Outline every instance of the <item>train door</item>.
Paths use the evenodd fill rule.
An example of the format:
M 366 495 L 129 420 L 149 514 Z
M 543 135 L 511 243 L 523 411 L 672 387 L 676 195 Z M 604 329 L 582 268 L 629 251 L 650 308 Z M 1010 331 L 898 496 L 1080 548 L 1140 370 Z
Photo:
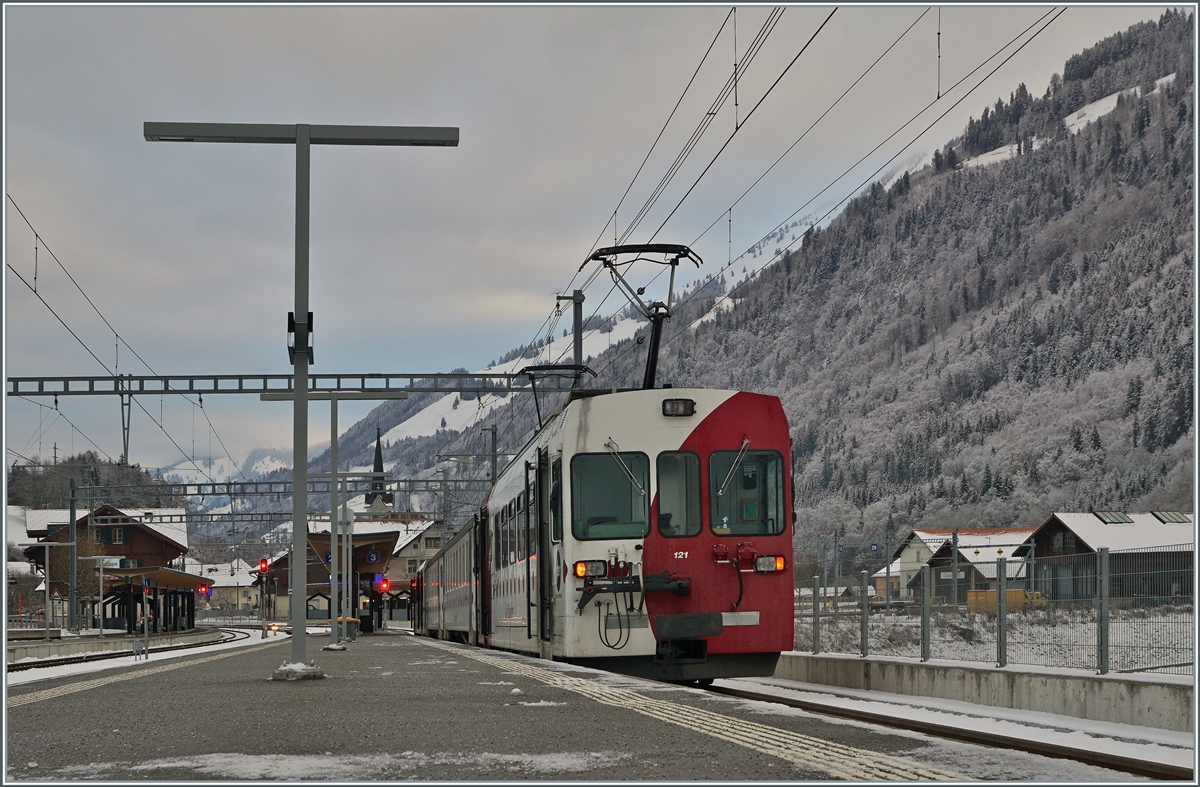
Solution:
M 480 511 L 479 524 L 475 546 L 475 574 L 477 609 L 476 644 L 486 647 L 490 645 L 492 600 L 491 583 L 491 539 L 489 535 L 491 527 L 491 520 L 488 509 L 485 505 Z
M 547 592 L 552 598 L 549 615 L 551 622 L 548 628 L 552 641 L 557 639 L 557 645 L 552 643 L 552 652 L 562 653 L 562 640 L 565 628 L 566 603 L 563 599 L 563 586 L 565 579 L 565 565 L 562 553 L 563 547 L 563 503 L 562 462 L 561 453 L 556 453 L 550 466 L 549 515 L 549 527 L 552 552 L 548 550 L 547 570 L 553 577 L 553 589 L 547 582 Z M 563 620 L 559 624 L 554 623 L 555 618 L 561 616 Z
M 478 537 L 480 526 L 480 518 L 477 512 L 473 518 L 472 525 L 468 536 L 469 541 L 463 560 L 464 575 L 462 581 L 466 595 L 467 614 L 466 618 L 468 630 L 466 644 L 475 644 L 478 640 L 478 617 L 476 611 L 478 604 L 474 591 L 477 584 L 478 555 Z
M 535 480 L 535 493 L 537 516 L 536 520 L 538 605 L 539 634 L 542 641 L 550 642 L 552 630 L 552 616 L 551 593 L 553 580 L 552 573 L 554 566 L 548 513 L 550 509 L 549 501 L 550 493 L 550 486 L 547 482 L 549 472 L 548 449 L 539 449 L 537 455 L 537 464 Z
M 531 476 L 533 469 L 533 464 L 526 460 L 524 464 L 524 520 L 519 523 L 521 530 L 520 537 L 524 546 L 525 556 L 525 614 L 527 639 L 534 639 L 532 610 L 536 607 L 533 583 L 534 576 L 532 566 L 534 562 L 535 545 L 531 536 L 531 523 L 533 519 L 533 497 L 530 493 L 531 487 Z

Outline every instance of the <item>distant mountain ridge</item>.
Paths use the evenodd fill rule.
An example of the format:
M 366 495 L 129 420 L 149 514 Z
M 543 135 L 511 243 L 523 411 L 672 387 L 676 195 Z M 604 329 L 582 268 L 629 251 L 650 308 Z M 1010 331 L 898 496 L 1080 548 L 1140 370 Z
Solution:
M 836 533 L 849 542 L 882 542 L 886 532 L 912 528 L 1036 525 L 1052 510 L 1191 508 L 1193 423 L 1194 71 L 1191 15 L 1169 10 L 1159 21 L 1137 25 L 1075 56 L 1036 100 L 1021 86 L 968 124 L 962 137 L 934 154 L 931 165 L 871 185 L 824 229 L 812 228 L 793 244 L 790 229 L 748 255 L 780 248 L 760 274 L 713 276 L 686 297 L 665 332 L 659 382 L 761 391 L 781 396 L 792 427 L 799 547 L 824 543 Z M 398 440 L 383 449 L 389 469 L 406 478 L 456 466 L 434 453 L 484 453 L 483 426 L 498 425 L 502 450 L 516 450 L 537 424 L 530 396 L 521 393 L 459 435 L 451 430 Z M 382 406 L 343 434 L 341 453 L 348 464 L 365 464 L 376 424 L 385 432 L 435 401 L 427 394 Z M 631 333 L 587 361 L 600 375 L 594 387 L 638 385 L 646 352 Z M 1112 111 L 1085 125 L 1066 126 L 1070 113 L 1117 92 Z M 959 167 L 954 162 L 1009 146 L 1014 150 L 981 166 Z M 543 413 L 556 405 L 556 396 L 541 400 Z

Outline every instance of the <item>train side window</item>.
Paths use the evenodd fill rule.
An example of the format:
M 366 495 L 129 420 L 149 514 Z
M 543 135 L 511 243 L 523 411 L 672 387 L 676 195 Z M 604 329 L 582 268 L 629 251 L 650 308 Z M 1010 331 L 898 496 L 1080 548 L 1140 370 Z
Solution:
M 628 538 L 642 538 L 648 533 L 649 483 L 649 460 L 645 453 L 638 452 L 576 454 L 571 461 L 572 501 L 572 533 L 577 538 L 583 540 Z
M 492 559 L 494 570 L 498 570 L 501 566 L 500 562 L 501 558 L 501 539 L 500 516 L 499 511 L 494 515 L 493 522 L 493 536 L 494 547 Z
M 786 525 L 783 506 L 783 464 L 781 455 L 773 451 L 747 451 L 735 467 L 739 451 L 718 451 L 712 453 L 709 459 L 711 522 L 714 535 L 773 535 L 783 533 Z
M 501 510 L 501 568 L 508 566 L 510 564 L 509 555 L 510 529 L 507 508 Z
M 524 508 L 524 494 L 522 493 L 517 496 L 516 511 L 517 511 L 514 522 L 514 538 L 516 542 L 515 547 L 516 557 L 517 561 L 524 560 L 526 551 L 526 539 L 525 526 L 526 514 Z
M 678 537 L 695 536 L 701 532 L 700 469 L 699 455 L 689 452 L 662 452 L 657 458 L 658 529 L 664 537 Z
M 552 540 L 557 543 L 561 542 L 563 537 L 562 490 L 562 464 L 561 459 L 555 459 L 552 464 L 552 479 L 550 499 L 550 510 L 552 526 Z

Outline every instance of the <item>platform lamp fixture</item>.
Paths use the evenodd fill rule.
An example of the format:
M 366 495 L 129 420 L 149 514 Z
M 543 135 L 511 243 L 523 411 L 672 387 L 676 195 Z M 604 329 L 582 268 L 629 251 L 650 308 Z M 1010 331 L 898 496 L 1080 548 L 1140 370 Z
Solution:
M 295 304 L 289 324 L 295 328 L 291 346 L 306 350 L 297 354 L 294 348 L 288 353 L 294 365 L 293 388 L 293 517 L 292 544 L 293 554 L 305 555 L 307 547 L 308 367 L 310 362 L 309 271 L 310 145 L 426 146 L 453 147 L 459 145 L 458 127 L 420 127 L 276 124 L 145 122 L 144 137 L 147 141 L 180 142 L 204 142 L 294 145 L 296 157 L 295 224 Z M 291 604 L 292 629 L 291 663 L 305 664 L 306 604 Z M 304 589 L 306 581 L 306 560 L 290 562 L 292 580 L 288 587 Z M 296 315 L 305 315 L 305 322 L 295 320 Z

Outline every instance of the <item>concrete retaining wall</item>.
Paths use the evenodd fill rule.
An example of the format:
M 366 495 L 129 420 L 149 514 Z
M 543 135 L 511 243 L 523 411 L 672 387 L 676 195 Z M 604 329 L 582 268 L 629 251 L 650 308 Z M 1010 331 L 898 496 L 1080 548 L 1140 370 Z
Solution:
M 788 652 L 781 655 L 774 677 L 800 682 L 929 697 L 1072 716 L 1080 718 L 1190 732 L 1193 728 L 1193 689 L 1191 676 L 1103 675 L 1012 666 L 1002 668 L 932 660 L 926 663 L 913 659 Z
M 84 637 L 49 642 L 9 643 L 7 649 L 7 663 L 13 663 L 25 658 L 57 658 L 104 652 L 131 651 L 135 637 L 121 636 L 109 636 L 102 640 L 92 637 Z M 214 641 L 221 637 L 220 631 L 208 629 L 184 633 L 151 636 L 151 647 L 158 647 Z

